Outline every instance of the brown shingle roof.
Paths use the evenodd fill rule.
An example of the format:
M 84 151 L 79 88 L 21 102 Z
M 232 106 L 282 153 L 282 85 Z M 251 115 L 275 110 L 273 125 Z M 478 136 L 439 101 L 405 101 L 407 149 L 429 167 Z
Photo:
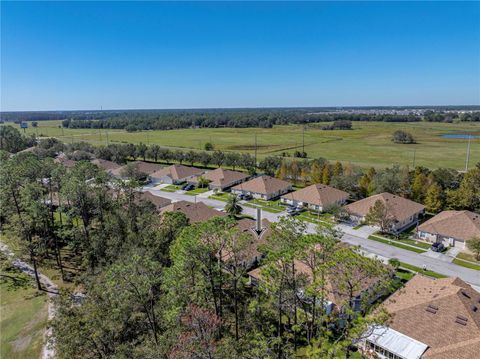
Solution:
M 315 184 L 296 191 L 282 196 L 284 198 L 289 200 L 293 200 L 324 207 L 337 202 L 344 201 L 348 199 L 349 195 L 348 193 L 326 185 L 322 184 Z
M 139 172 L 149 175 L 162 168 L 162 166 L 158 164 L 145 162 L 141 161 L 134 161 L 129 164 L 133 164 Z M 111 174 L 115 176 L 121 176 L 126 166 L 124 166 L 111 170 Z
M 95 159 L 90 162 L 108 172 L 114 170 L 115 170 L 121 167 L 120 165 L 114 162 L 102 159 Z
M 216 170 L 210 171 L 206 173 L 201 176 L 210 181 L 210 183 L 216 186 L 223 187 L 227 187 L 237 182 L 245 179 L 249 177 L 248 174 L 243 173 L 238 171 L 226 170 L 222 168 L 217 168 Z M 198 182 L 200 176 L 192 178 L 192 182 Z
M 477 357 L 480 352 L 480 294 L 459 278 L 434 279 L 420 275 L 417 275 L 406 284 L 404 288 L 397 291 L 384 302 L 384 307 L 392 316 L 389 326 L 394 329 L 429 346 L 424 356 L 425 358 L 446 359 L 468 359 Z
M 367 215 L 370 209 L 377 201 L 381 201 L 386 207 L 389 214 L 395 219 L 399 221 L 403 221 L 416 214 L 424 210 L 425 206 L 399 196 L 385 192 L 380 194 L 374 195 L 350 204 L 345 207 L 349 213 L 363 217 Z
M 468 240 L 474 237 L 480 237 L 480 215 L 466 210 L 460 211 L 449 210 L 441 212 L 418 227 L 419 232 L 420 231 L 431 233 L 462 240 Z
M 193 167 L 186 166 L 182 165 L 171 165 L 173 166 L 166 167 L 158 170 L 154 172 L 149 176 L 157 178 L 168 176 L 174 180 L 178 180 L 203 173 L 203 170 Z
M 179 211 L 185 214 L 191 224 L 192 223 L 206 221 L 214 217 L 226 216 L 225 212 L 221 212 L 209 207 L 205 203 L 201 202 L 194 203 L 185 201 L 180 201 L 171 204 L 161 209 L 161 213 L 169 212 L 174 211 Z
M 137 196 L 139 200 L 145 200 L 150 202 L 155 205 L 158 211 L 159 210 L 164 207 L 170 204 L 171 204 L 171 200 L 160 196 L 155 195 L 149 191 L 145 191 L 147 192 L 139 192 L 138 191 Z
M 246 182 L 233 187 L 232 189 L 240 190 L 250 192 L 262 194 L 266 195 L 280 191 L 286 189 L 291 188 L 291 184 L 289 182 L 285 181 L 269 176 L 263 175 L 250 180 Z
M 138 171 L 146 174 L 149 175 L 162 168 L 162 166 L 158 164 L 154 163 L 145 162 L 141 161 L 133 161 L 132 163 L 137 167 Z

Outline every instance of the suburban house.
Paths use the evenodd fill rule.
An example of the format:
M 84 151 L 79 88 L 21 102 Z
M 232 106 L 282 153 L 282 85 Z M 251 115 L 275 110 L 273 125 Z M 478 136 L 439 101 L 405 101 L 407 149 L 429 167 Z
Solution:
M 248 181 L 232 187 L 231 192 L 235 194 L 243 194 L 250 195 L 255 198 L 261 198 L 259 199 L 269 200 L 274 199 L 292 190 L 292 186 L 291 183 L 272 177 L 264 175 L 252 179 Z
M 340 276 L 334 274 L 339 273 L 343 270 L 340 262 L 327 276 L 325 285 L 326 291 L 326 296 L 323 301 L 326 312 L 328 314 L 335 310 L 341 312 L 343 306 L 349 301 L 350 295 L 344 283 L 340 283 L 338 279 Z M 369 296 L 368 303 L 373 303 L 384 293 L 383 288 L 379 288 L 378 284 L 381 278 L 370 277 L 368 278 L 361 278 L 359 274 L 355 280 L 357 285 L 352 294 L 353 298 L 352 308 L 356 311 L 361 311 L 365 309 L 362 304 L 366 294 Z M 294 260 L 294 268 L 299 283 L 313 280 L 311 267 L 304 261 Z M 263 279 L 262 270 L 262 266 L 247 273 L 249 280 L 249 284 L 256 287 Z M 312 303 L 312 298 L 308 298 L 305 294 L 303 289 L 298 289 L 298 297 L 303 299 L 304 301 Z M 322 303 L 322 298 L 316 298 L 316 304 L 319 305 Z
M 185 201 L 178 201 L 164 207 L 160 211 L 161 214 L 168 212 L 181 212 L 185 214 L 190 223 L 194 223 L 206 221 L 214 217 L 221 217 L 226 216 L 226 213 L 219 211 L 209 207 L 203 202 L 196 202 L 196 203 Z
M 359 346 L 367 357 L 371 358 L 434 359 L 471 359 L 480 357 L 480 294 L 459 278 L 451 278 L 435 279 L 418 274 L 407 283 L 407 284 L 389 297 L 382 305 L 392 315 L 387 325 L 375 326 L 365 333 L 366 337 Z
M 299 206 L 306 207 L 318 211 L 322 211 L 329 206 L 334 205 L 344 205 L 350 195 L 348 193 L 323 184 L 314 184 L 299 190 L 286 194 L 281 197 L 281 202 L 294 206 Z
M 153 173 L 158 170 L 162 168 L 162 166 L 154 163 L 150 163 L 141 161 L 133 161 L 128 164 L 128 165 L 132 165 L 135 166 L 136 170 L 141 173 L 148 177 Z M 127 166 L 127 165 L 126 165 L 119 168 L 112 170 L 111 173 L 114 177 L 120 178 L 124 178 L 124 173 L 123 173 Z
M 151 203 L 156 207 L 157 211 L 160 211 L 162 208 L 167 206 L 171 204 L 171 200 L 160 196 L 155 195 L 151 192 L 149 191 L 145 191 L 147 192 L 137 192 L 136 194 L 136 198 L 134 198 L 138 201 L 147 201 Z
M 149 175 L 150 180 L 154 183 L 175 184 L 181 183 L 186 181 L 195 176 L 201 175 L 204 171 L 204 170 L 193 167 L 175 164 L 161 169 L 157 170 Z
M 114 162 L 102 159 L 93 159 L 95 160 L 91 160 L 91 163 L 102 169 L 108 173 L 110 176 L 112 173 L 112 172 L 122 167 L 122 166 Z
M 242 265 L 247 269 L 256 268 L 261 260 L 266 256 L 261 250 L 261 246 L 266 244 L 266 239 L 271 234 L 270 223 L 267 219 L 262 219 L 262 227 L 264 230 L 258 235 L 255 231 L 256 225 L 256 221 L 248 218 L 244 218 L 236 222 L 236 227 L 240 233 L 248 234 L 250 238 L 248 245 L 246 245 L 241 256 L 243 259 Z M 221 255 L 221 260 L 224 262 L 228 262 L 232 254 L 225 250 L 222 250 Z
M 447 246 L 457 247 L 465 250 L 467 241 L 475 237 L 480 237 L 480 215 L 471 211 L 463 210 L 461 211 L 449 210 L 447 211 L 443 211 L 419 226 L 417 232 L 417 238 L 431 242 L 441 242 Z
M 424 212 L 425 208 L 423 205 L 396 195 L 385 192 L 354 202 L 344 207 L 350 215 L 350 219 L 355 223 L 360 223 L 364 221 L 366 216 L 377 201 L 383 203 L 386 209 L 386 215 L 391 220 L 390 229 L 391 233 L 399 233 L 417 223 L 419 218 Z
M 233 186 L 243 182 L 248 179 L 249 175 L 245 173 L 237 171 L 227 170 L 222 168 L 218 168 L 212 171 L 209 171 L 202 175 L 192 177 L 186 181 L 192 184 L 197 185 L 200 177 L 202 177 L 209 181 L 208 187 L 213 190 L 216 189 L 223 191 Z

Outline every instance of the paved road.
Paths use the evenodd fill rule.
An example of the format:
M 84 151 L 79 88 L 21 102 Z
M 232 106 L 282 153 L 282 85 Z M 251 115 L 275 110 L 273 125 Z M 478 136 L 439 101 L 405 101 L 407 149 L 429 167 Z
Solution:
M 469 269 L 446 261 L 441 258 L 436 258 L 423 255 L 379 242 L 367 239 L 369 235 L 373 233 L 374 229 L 368 226 L 364 226 L 357 230 L 345 224 L 341 224 L 335 227 L 343 232 L 342 241 L 354 245 L 360 246 L 363 251 L 377 256 L 381 258 L 396 258 L 403 262 L 411 264 L 420 267 L 426 265 L 427 269 L 449 276 L 457 276 L 476 287 L 480 289 L 480 271 Z M 144 190 L 149 190 L 155 194 L 176 201 L 184 200 L 192 202 L 197 201 L 201 201 L 210 206 L 220 209 L 224 207 L 225 203 L 221 201 L 211 199 L 200 196 L 191 196 L 175 192 L 166 192 L 154 189 L 147 186 Z M 285 213 L 273 213 L 262 211 L 262 216 L 272 222 L 278 221 L 280 216 L 285 215 Z M 256 217 L 256 209 L 243 206 L 244 213 Z M 315 225 L 308 224 L 307 232 L 315 232 Z

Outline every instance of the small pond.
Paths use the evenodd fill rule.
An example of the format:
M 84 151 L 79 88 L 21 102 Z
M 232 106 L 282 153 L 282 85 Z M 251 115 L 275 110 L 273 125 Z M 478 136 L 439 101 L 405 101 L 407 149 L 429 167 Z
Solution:
M 452 139 L 465 139 L 472 138 L 470 139 L 480 138 L 480 136 L 475 135 L 461 134 L 445 134 L 440 137 Z

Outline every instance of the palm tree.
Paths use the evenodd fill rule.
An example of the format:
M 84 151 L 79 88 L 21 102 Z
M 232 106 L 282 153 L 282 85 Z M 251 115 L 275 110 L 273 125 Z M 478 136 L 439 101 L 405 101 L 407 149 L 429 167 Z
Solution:
M 198 187 L 203 188 L 207 187 L 210 182 L 209 180 L 202 176 L 200 176 L 198 180 Z
M 243 210 L 239 203 L 239 199 L 237 195 L 233 194 L 232 194 L 227 198 L 227 203 L 225 207 L 226 212 L 231 216 L 235 216 L 240 214 Z

